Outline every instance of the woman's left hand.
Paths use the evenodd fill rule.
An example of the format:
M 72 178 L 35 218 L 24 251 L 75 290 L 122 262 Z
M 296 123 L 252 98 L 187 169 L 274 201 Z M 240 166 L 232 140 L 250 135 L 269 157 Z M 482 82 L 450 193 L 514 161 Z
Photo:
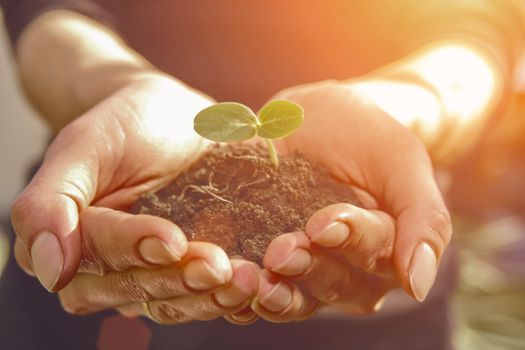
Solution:
M 275 143 L 281 154 L 298 151 L 306 157 L 323 165 L 336 177 L 354 187 L 362 200 L 363 208 L 344 203 L 334 204 L 315 213 L 308 221 L 305 231 L 281 235 L 272 241 L 267 250 L 264 260 L 266 270 L 259 285 L 259 292 L 252 306 L 257 313 L 268 320 L 282 322 L 306 317 L 321 304 L 352 314 L 371 313 L 377 311 L 381 301 L 389 290 L 402 286 L 409 295 L 420 301 L 424 300 L 433 284 L 440 259 L 450 240 L 452 231 L 449 215 L 435 180 L 430 158 L 422 142 L 409 130 L 369 100 L 354 92 L 350 84 L 329 81 L 290 88 L 278 94 L 275 98 L 292 100 L 305 109 L 305 122 L 295 134 Z
M 250 309 L 250 303 L 257 291 L 260 269 L 255 263 L 240 259 L 230 259 L 220 247 L 206 242 L 187 242 L 186 254 L 175 259 L 167 252 L 157 237 L 167 234 L 185 236 L 178 227 L 165 219 L 148 215 L 135 215 L 110 209 L 91 206 L 85 209 L 80 216 L 83 255 L 80 269 L 69 284 L 58 293 L 63 308 L 68 313 L 80 315 L 111 309 L 115 309 L 125 316 L 146 316 L 160 324 L 175 324 L 198 320 L 209 320 L 222 317 L 233 323 L 244 324 L 253 322 L 258 316 Z M 23 251 L 19 255 L 19 261 L 25 269 L 30 269 L 29 258 Z M 138 242 L 149 241 L 147 250 L 136 247 L 145 247 Z M 143 252 L 149 257 L 151 262 L 145 261 Z
M 368 210 L 344 203 L 338 203 L 322 209 L 313 215 L 308 222 L 305 232 L 297 232 L 280 235 L 271 242 L 264 258 L 265 270 L 260 281 L 259 293 L 251 307 L 261 316 L 269 321 L 280 322 L 306 318 L 323 305 L 342 312 L 356 315 L 373 313 L 378 310 L 385 295 L 388 291 L 399 286 L 391 259 L 395 236 L 395 222 L 388 214 L 377 210 Z

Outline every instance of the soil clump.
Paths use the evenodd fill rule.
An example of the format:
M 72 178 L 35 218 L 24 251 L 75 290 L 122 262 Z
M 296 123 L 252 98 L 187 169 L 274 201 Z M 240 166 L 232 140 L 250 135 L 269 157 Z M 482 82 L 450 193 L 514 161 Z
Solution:
M 271 240 L 281 234 L 303 230 L 308 219 L 314 212 L 328 205 L 343 202 L 360 205 L 353 190 L 350 186 L 335 179 L 320 165 L 309 162 L 300 155 L 281 156 L 279 167 L 274 167 L 270 161 L 266 149 L 262 146 L 234 145 L 218 146 L 213 147 L 168 186 L 156 192 L 143 195 L 131 208 L 131 212 L 160 216 L 177 224 L 190 240 L 211 242 L 222 247 L 229 256 L 239 256 L 261 264 L 266 248 Z

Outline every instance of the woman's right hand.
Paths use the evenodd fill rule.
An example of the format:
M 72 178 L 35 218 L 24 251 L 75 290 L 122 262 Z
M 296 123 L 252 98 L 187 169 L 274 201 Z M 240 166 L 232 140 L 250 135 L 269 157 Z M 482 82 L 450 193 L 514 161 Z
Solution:
M 70 282 L 78 269 L 82 256 L 80 213 L 90 206 L 96 206 L 122 210 L 128 208 L 142 193 L 156 189 L 167 183 L 203 151 L 206 145 L 192 131 L 192 118 L 199 110 L 211 104 L 211 100 L 186 88 L 166 77 L 154 75 L 132 81 L 62 129 L 55 138 L 46 152 L 42 165 L 29 184 L 16 200 L 12 210 L 12 223 L 17 235 L 17 252 L 26 249 L 33 269 L 43 286 L 50 291 L 58 291 Z M 163 242 L 181 257 L 186 253 L 187 245 L 166 236 Z
M 143 215 L 132 215 L 119 210 L 127 209 L 142 193 L 158 189 L 168 183 L 204 151 L 207 145 L 193 130 L 193 116 L 214 101 L 165 76 L 154 73 L 131 82 L 62 129 L 49 147 L 42 165 L 30 183 L 16 200 L 12 213 L 12 220 L 17 236 L 15 251 L 20 265 L 28 273 L 35 274 L 46 289 L 53 291 L 63 290 L 61 298 L 67 311 L 81 313 L 113 307 L 128 309 L 130 304 L 151 301 L 157 297 L 185 299 L 184 305 L 197 305 L 205 310 L 202 290 L 210 291 L 227 286 L 238 269 L 241 276 L 250 275 L 251 267 L 240 261 L 229 261 L 225 253 L 218 247 L 201 243 L 188 243 L 185 237 L 175 225 L 161 219 Z M 151 302 L 150 307 L 154 314 L 157 309 L 157 302 Z M 205 267 L 212 267 L 213 273 L 206 271 Z M 144 279 L 149 279 L 149 286 Z

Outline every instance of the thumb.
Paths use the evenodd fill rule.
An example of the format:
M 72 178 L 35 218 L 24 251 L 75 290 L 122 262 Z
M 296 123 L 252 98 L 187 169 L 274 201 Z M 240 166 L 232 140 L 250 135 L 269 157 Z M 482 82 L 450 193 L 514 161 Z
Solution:
M 81 257 L 81 240 L 79 228 L 79 212 L 88 205 L 94 196 L 97 168 L 94 161 L 90 162 L 90 156 L 81 153 L 82 147 L 74 142 L 67 142 L 67 138 L 61 133 L 47 151 L 43 164 L 24 191 L 16 199 L 12 209 L 12 222 L 16 233 L 27 248 L 33 269 L 42 285 L 49 291 L 56 291 L 62 289 L 74 276 L 78 268 Z
M 404 288 L 419 301 L 423 302 L 434 283 L 437 273 L 440 260 L 450 240 L 452 231 L 448 212 L 445 207 L 437 203 L 427 203 L 408 207 L 401 212 L 397 221 L 397 234 L 394 251 L 394 264 Z
M 390 177 L 391 182 L 388 188 L 387 203 L 396 219 L 396 237 L 394 247 L 393 261 L 400 283 L 407 292 L 419 301 L 423 301 L 426 297 L 434 283 L 441 257 L 450 241 L 452 233 L 452 227 L 450 217 L 441 194 L 434 177 L 432 165 L 426 153 L 415 154 L 410 160 L 405 158 L 404 165 L 399 167 L 397 172 Z

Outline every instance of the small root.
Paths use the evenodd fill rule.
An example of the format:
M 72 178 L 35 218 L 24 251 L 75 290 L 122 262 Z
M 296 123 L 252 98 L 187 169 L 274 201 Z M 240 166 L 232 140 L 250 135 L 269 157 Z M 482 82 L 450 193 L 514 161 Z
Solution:
M 225 187 L 222 189 L 217 188 L 217 187 L 212 186 L 210 187 L 214 189 L 216 194 L 221 194 L 227 192 L 229 188 L 229 183 L 227 183 Z
M 222 197 L 212 192 L 208 189 L 206 187 L 202 187 L 202 191 L 203 190 L 208 194 L 221 201 L 226 203 L 233 204 L 233 202 Z
M 260 162 L 264 162 L 268 163 L 270 162 L 266 159 L 256 156 L 248 156 L 250 155 L 240 156 L 232 155 L 228 157 L 234 159 L 252 160 L 254 160 Z
M 188 188 L 197 187 L 193 185 L 188 185 L 186 186 L 185 186 L 181 192 L 181 193 L 177 198 L 178 201 L 182 201 L 184 198 L 186 194 L 186 190 L 187 192 Z
M 178 199 L 180 201 L 183 199 L 188 189 L 190 189 L 194 190 L 198 192 L 207 194 L 223 202 L 232 204 L 234 203 L 214 193 L 210 190 L 208 186 L 187 185 L 183 190 L 179 196 Z
M 213 180 L 213 176 L 215 175 L 215 171 L 211 171 L 208 176 L 208 186 L 216 192 L 214 193 L 220 194 L 225 193 L 229 188 L 229 183 L 226 183 L 226 186 L 222 189 L 220 189 L 214 185 Z
M 266 182 L 264 181 L 268 180 L 269 176 L 266 174 L 264 178 L 260 178 L 252 181 L 251 182 L 247 182 L 241 183 L 237 186 L 236 191 L 238 191 L 244 188 L 255 185 L 261 183 Z

